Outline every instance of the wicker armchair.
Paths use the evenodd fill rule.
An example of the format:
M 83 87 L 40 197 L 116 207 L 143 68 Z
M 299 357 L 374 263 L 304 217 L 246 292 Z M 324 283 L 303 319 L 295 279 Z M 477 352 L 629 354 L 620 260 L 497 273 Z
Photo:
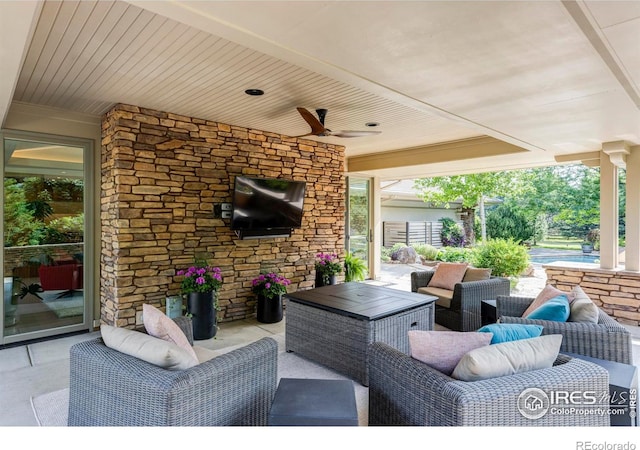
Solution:
M 562 322 L 543 320 L 533 320 L 520 317 L 535 298 L 512 296 L 497 296 L 496 301 L 496 314 L 501 323 L 537 324 L 544 326 L 542 334 L 563 334 L 563 339 L 560 352 L 567 352 L 633 365 L 631 332 L 600 309 L 598 323 L 574 322 Z
M 70 383 L 69 426 L 194 426 L 247 425 L 262 426 L 267 424 L 268 413 L 277 385 L 277 342 L 268 337 L 185 370 L 167 370 L 106 347 L 101 338 L 73 345 L 70 352 Z M 175 319 L 192 343 L 193 339 L 190 319 L 182 317 Z
M 369 426 L 391 425 L 438 426 L 609 426 L 609 417 L 605 414 L 546 414 L 538 419 L 526 419 L 518 410 L 518 397 L 526 388 L 537 388 L 546 392 L 555 391 L 594 391 L 603 402 L 602 408 L 608 408 L 609 377 L 606 370 L 592 363 L 562 355 L 558 357 L 553 367 L 519 374 L 472 382 L 467 382 L 456 380 L 385 344 L 378 342 L 371 344 L 369 374 Z
M 500 295 L 509 295 L 510 289 L 510 283 L 507 278 L 497 277 L 492 277 L 487 280 L 463 282 L 455 285 L 451 302 L 448 308 L 436 303 L 435 308 L 435 322 L 453 331 L 474 331 L 482 327 L 481 306 L 482 300 L 493 299 Z M 411 273 L 411 292 L 418 292 L 419 288 L 427 286 L 435 271 L 422 271 Z

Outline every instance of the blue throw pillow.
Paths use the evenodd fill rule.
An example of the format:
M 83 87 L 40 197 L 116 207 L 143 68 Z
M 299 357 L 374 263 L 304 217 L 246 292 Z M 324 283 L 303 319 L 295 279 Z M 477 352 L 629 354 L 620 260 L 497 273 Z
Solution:
M 552 298 L 530 313 L 526 318 L 528 319 L 547 320 L 552 321 L 565 322 L 568 320 L 570 313 L 570 307 L 567 295 L 559 295 Z
M 481 327 L 477 332 L 489 332 L 494 334 L 490 344 L 494 344 L 541 336 L 543 326 L 530 324 L 492 324 Z

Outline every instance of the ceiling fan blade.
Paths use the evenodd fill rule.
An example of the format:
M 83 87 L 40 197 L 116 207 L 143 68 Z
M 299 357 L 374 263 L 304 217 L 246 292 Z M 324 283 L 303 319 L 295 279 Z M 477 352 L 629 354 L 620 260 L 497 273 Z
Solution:
M 297 138 L 302 138 L 312 136 L 318 136 L 317 134 L 313 133 L 306 133 L 308 134 L 292 136 L 290 137 Z
M 303 118 L 309 125 L 311 128 L 311 133 L 308 135 L 321 135 L 325 134 L 327 130 L 325 128 L 322 124 L 314 115 L 304 108 L 298 107 L 297 110 Z
M 382 131 L 352 131 L 348 130 L 338 131 L 332 131 L 324 126 L 324 120 L 327 113 L 327 109 L 317 109 L 318 118 L 306 109 L 301 107 L 297 107 L 298 112 L 309 125 L 311 128 L 311 132 L 304 135 L 296 136 L 292 136 L 297 138 L 311 136 L 320 136 L 318 137 L 331 136 L 345 138 L 362 137 L 380 134 Z
M 330 132 L 330 135 L 333 136 L 345 138 L 361 137 L 380 134 L 382 131 L 349 131 L 346 130 L 342 131 L 335 131 Z

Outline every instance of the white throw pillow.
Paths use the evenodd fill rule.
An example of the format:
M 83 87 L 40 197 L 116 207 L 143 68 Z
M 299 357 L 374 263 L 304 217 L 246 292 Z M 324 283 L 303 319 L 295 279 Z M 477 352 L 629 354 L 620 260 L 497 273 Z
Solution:
M 558 355 L 562 340 L 562 335 L 548 335 L 538 337 L 496 344 L 476 349 L 464 355 L 453 371 L 451 377 L 464 381 L 475 381 L 526 372 L 539 369 L 552 367 Z
M 103 324 L 101 327 L 101 334 L 106 346 L 126 354 L 140 359 L 163 368 L 174 370 L 182 370 L 190 368 L 198 364 L 197 358 L 182 348 L 173 343 L 136 331 Z
M 420 361 L 447 375 L 450 375 L 462 357 L 468 352 L 477 348 L 489 345 L 494 333 L 443 331 L 427 331 L 415 330 L 408 333 L 411 357 Z
M 148 334 L 155 337 L 175 344 L 182 348 L 189 353 L 196 359 L 198 359 L 196 354 L 184 333 L 176 323 L 158 309 L 148 304 L 143 304 L 143 317 L 142 315 L 143 324 Z
M 585 322 L 598 323 L 599 317 L 599 309 L 596 304 L 592 301 L 580 286 L 575 286 L 572 292 L 574 299 L 570 306 L 570 313 L 568 321 L 573 322 Z

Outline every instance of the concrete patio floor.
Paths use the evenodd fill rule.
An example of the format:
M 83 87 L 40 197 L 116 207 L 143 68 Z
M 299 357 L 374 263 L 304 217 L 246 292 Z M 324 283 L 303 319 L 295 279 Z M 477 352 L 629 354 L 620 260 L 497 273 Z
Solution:
M 99 336 L 99 331 L 58 338 L 0 350 L 0 426 L 38 426 L 31 405 L 31 397 L 61 389 L 67 387 L 69 382 L 69 348 L 75 343 Z M 220 324 L 216 338 L 204 341 L 197 341 L 200 346 L 216 349 L 249 343 L 261 338 L 284 332 L 286 318 L 277 324 L 262 324 L 253 319 L 243 320 Z M 398 264 L 384 264 L 382 273 L 378 280 L 371 282 L 395 289 L 410 290 L 410 272 L 417 270 L 425 270 L 427 266 Z M 537 269 L 532 277 L 522 278 L 515 290 L 519 295 L 536 295 L 545 285 L 544 271 Z M 634 337 L 634 364 L 640 368 L 640 327 L 629 327 Z

